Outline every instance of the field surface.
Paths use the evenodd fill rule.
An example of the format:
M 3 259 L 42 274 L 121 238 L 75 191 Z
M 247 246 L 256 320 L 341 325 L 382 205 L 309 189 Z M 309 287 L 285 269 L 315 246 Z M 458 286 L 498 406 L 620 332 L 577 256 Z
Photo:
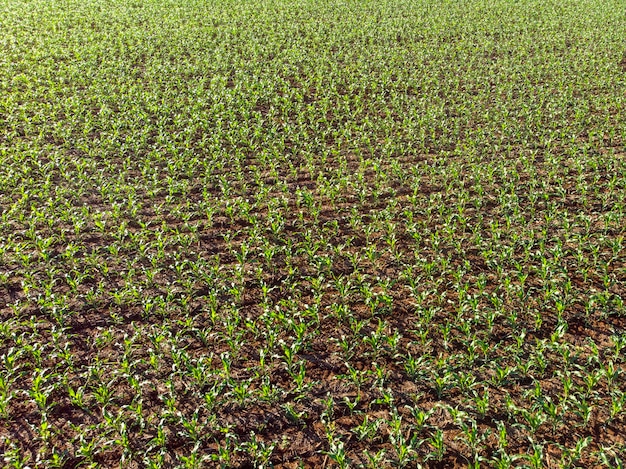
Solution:
M 385 467 L 607 467 L 624 467 L 626 442 L 626 9 L 622 0 L 345 0 L 0 0 L 0 445 L 1 463 L 10 468 Z

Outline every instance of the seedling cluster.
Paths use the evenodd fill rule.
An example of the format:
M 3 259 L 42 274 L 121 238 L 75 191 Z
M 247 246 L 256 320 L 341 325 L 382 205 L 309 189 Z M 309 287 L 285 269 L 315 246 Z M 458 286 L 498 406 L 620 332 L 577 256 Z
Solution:
M 210 467 L 623 467 L 626 453 L 626 54 L 626 10 L 620 0 L 505 0 L 460 2 L 433 0 L 144 0 L 0 0 L 0 453 L 7 468 Z

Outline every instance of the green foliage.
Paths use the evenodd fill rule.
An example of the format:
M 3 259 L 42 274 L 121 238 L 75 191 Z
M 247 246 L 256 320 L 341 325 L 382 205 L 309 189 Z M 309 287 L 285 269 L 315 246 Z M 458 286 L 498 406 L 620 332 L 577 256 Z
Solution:
M 461 2 L 426 0 L 215 0 L 78 1 L 0 0 L 0 419 L 0 452 L 7 467 L 189 467 L 278 466 L 281 462 L 346 467 L 495 466 L 623 467 L 623 442 L 615 436 L 626 434 L 625 288 L 626 184 L 626 12 L 619 0 L 506 0 Z

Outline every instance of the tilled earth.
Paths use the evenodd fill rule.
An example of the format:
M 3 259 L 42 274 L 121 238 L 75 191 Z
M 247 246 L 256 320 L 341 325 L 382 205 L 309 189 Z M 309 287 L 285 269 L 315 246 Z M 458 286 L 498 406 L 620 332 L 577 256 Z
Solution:
M 289 6 L 279 1 L 258 11 L 251 2 L 167 9 L 163 1 L 141 5 L 57 4 L 7 2 L 8 33 L 0 33 L 10 52 L 0 71 L 3 92 L 0 151 L 0 447 L 8 467 L 513 467 L 618 467 L 623 464 L 626 429 L 625 199 L 626 181 L 623 54 L 619 47 L 624 27 L 600 2 L 588 2 L 586 16 L 569 3 L 500 2 L 489 7 L 471 4 L 465 18 L 452 4 L 441 10 L 399 2 Z M 28 53 L 21 44 L 35 27 L 49 34 Z M 505 11 L 511 24 L 495 21 Z

